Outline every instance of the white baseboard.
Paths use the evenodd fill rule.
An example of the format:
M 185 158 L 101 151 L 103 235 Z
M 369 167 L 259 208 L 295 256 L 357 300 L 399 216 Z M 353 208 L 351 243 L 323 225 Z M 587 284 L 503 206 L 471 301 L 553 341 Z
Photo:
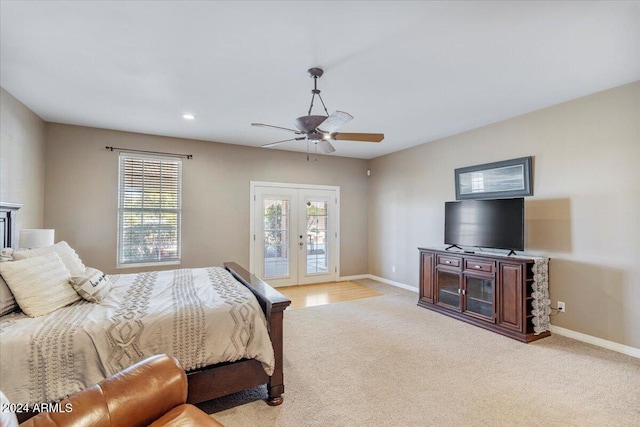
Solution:
M 367 278 L 374 280 L 393 286 L 418 293 L 418 288 L 399 282 L 387 279 L 377 276 L 369 274 Z
M 550 331 L 553 333 L 570 338 L 617 352 L 634 357 L 640 358 L 640 349 L 628 346 L 599 338 L 564 328 L 558 326 L 550 325 Z
M 410 286 L 406 284 L 400 282 L 394 281 L 377 276 L 369 274 L 360 274 L 362 275 L 344 276 L 339 278 L 338 281 L 346 281 L 368 279 L 375 280 L 386 284 L 404 289 L 418 293 L 418 288 Z
M 339 277 L 337 281 L 350 281 L 355 280 L 368 279 L 370 275 L 366 274 L 362 274 L 360 275 L 345 276 Z
M 553 333 L 580 341 L 614 351 L 637 358 L 640 358 L 640 349 L 599 338 L 557 326 L 550 325 L 550 331 Z M 364 274 L 366 275 L 349 276 L 341 278 L 341 280 L 347 280 L 370 279 L 374 280 L 393 286 L 418 293 L 418 288 L 409 285 L 370 274 Z

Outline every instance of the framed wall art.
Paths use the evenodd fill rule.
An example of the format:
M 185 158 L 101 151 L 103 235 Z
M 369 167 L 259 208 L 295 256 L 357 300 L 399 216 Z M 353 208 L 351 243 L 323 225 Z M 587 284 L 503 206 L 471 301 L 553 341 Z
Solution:
M 533 183 L 531 171 L 532 156 L 520 158 L 473 166 L 455 169 L 456 200 L 520 197 L 533 195 Z

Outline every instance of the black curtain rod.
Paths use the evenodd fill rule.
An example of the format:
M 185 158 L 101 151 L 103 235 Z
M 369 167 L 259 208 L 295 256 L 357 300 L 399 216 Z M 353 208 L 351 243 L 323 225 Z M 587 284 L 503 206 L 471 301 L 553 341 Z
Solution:
M 132 149 L 121 148 L 110 146 L 106 146 L 105 149 L 112 151 L 116 150 L 118 151 L 138 153 L 154 154 L 163 155 L 168 155 L 170 156 L 191 159 L 194 157 L 190 154 L 181 154 L 162 152 L 142 150 Z

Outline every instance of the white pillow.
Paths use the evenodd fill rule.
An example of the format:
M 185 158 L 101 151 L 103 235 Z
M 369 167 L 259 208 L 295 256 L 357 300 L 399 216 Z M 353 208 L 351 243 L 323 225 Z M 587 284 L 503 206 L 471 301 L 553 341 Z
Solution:
M 101 271 L 90 267 L 87 267 L 84 275 L 72 277 L 72 286 L 81 297 L 88 301 L 92 302 L 99 303 L 108 295 L 112 288 L 112 284 L 108 277 Z
M 4 248 L 0 249 L 0 262 L 12 261 L 13 260 L 12 256 L 13 252 L 13 248 Z
M 0 263 L 0 273 L 7 283 L 22 311 L 30 317 L 36 317 L 44 315 L 79 300 L 80 296 L 75 291 L 70 283 L 71 275 L 56 252 L 52 252 L 44 255 L 11 262 Z
M 12 293 L 4 279 L 0 275 L 0 316 L 10 313 L 17 310 L 18 306 Z
M 27 250 L 15 251 L 13 253 L 13 260 L 22 260 L 33 257 L 39 256 L 53 252 L 57 252 L 64 264 L 73 276 L 83 275 L 86 268 L 77 254 L 74 249 L 71 248 L 66 241 L 61 241 L 53 245 L 41 248 Z

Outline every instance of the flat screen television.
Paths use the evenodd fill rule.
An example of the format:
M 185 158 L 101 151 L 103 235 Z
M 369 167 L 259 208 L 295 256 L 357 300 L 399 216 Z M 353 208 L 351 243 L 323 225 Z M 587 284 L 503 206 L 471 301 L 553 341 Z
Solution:
M 513 198 L 509 199 L 469 200 L 450 202 L 445 202 L 445 243 L 454 246 L 464 246 L 513 250 L 524 250 L 524 198 Z

